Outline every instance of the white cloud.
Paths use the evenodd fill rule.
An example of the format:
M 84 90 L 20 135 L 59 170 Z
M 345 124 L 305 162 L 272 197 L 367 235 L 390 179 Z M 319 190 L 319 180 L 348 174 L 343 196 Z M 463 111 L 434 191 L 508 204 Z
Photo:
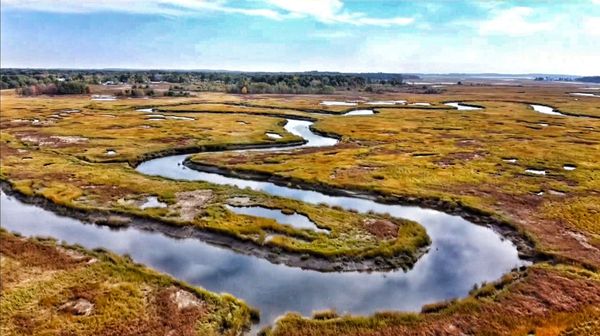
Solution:
M 251 8 L 235 6 L 235 2 L 226 0 L 2 0 L 2 7 L 39 11 L 69 13 L 87 13 L 101 11 L 107 11 L 146 14 L 154 14 L 175 16 L 190 15 L 209 11 L 263 17 L 276 20 L 309 17 L 324 23 L 334 24 L 339 23 L 357 25 L 368 25 L 385 27 L 411 24 L 415 19 L 407 17 L 374 18 L 360 12 L 349 12 L 344 10 L 344 3 L 340 0 L 265 0 L 261 2 L 250 2 L 255 6 Z M 260 3 L 269 7 L 260 8 Z
M 332 21 L 343 8 L 343 3 L 339 0 L 300 0 L 302 1 L 294 0 L 266 0 L 266 2 L 290 13 L 300 16 L 311 16 L 323 21 Z
M 583 23 L 584 32 L 590 35 L 600 36 L 600 17 L 591 17 L 586 19 L 585 19 Z
M 340 39 L 347 38 L 353 36 L 352 32 L 340 30 L 336 30 L 332 31 L 316 31 L 310 35 L 316 38 L 329 39 L 327 40 Z
M 485 21 L 479 23 L 479 33 L 485 35 L 501 35 L 520 36 L 533 34 L 551 29 L 554 23 L 550 22 L 531 22 L 526 19 L 534 13 L 533 9 L 526 7 L 515 7 L 508 9 L 499 11 L 492 19 Z
M 283 17 L 278 11 L 268 9 L 241 8 L 228 6 L 226 1 L 218 0 L 102 0 L 2 0 L 2 7 L 37 11 L 67 13 L 86 13 L 102 11 L 123 12 L 128 13 L 170 15 L 175 16 L 190 15 L 196 13 L 210 11 L 265 17 L 272 19 L 282 19 Z
M 343 23 L 355 25 L 368 25 L 384 27 L 408 25 L 414 22 L 414 18 L 410 17 L 401 17 L 379 18 L 370 17 L 361 12 L 349 12 L 344 9 L 344 3 L 340 0 L 266 0 L 266 2 L 280 9 L 285 11 L 289 14 L 296 17 L 312 17 L 324 23 Z

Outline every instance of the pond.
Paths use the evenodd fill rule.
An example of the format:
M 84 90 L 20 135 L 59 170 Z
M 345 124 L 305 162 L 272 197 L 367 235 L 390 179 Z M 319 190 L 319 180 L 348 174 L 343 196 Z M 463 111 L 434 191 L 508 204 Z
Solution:
M 560 116 L 564 116 L 565 115 L 557 111 L 553 108 L 548 106 L 536 104 L 530 104 L 530 105 L 534 110 L 535 111 L 543 114 Z
M 453 107 L 457 109 L 458 110 L 478 110 L 482 109 L 482 108 L 475 106 L 465 104 L 458 102 L 452 102 L 448 103 L 445 103 L 445 105 Z

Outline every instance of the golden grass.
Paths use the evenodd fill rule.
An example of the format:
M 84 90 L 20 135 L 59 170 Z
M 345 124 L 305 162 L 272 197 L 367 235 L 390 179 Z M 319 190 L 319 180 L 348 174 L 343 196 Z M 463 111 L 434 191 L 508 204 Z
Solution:
M 406 253 L 411 255 L 429 242 L 424 229 L 418 224 L 410 221 L 396 220 L 400 234 L 396 239 L 381 240 L 361 225 L 366 218 L 380 218 L 376 215 L 367 216 L 336 209 L 268 196 L 250 191 L 198 182 L 180 182 L 138 174 L 131 166 L 149 154 L 179 149 L 226 148 L 230 145 L 249 144 L 268 144 L 301 140 L 282 129 L 283 119 L 240 114 L 220 115 L 199 113 L 183 114 L 196 120 L 174 120 L 148 121 L 147 114 L 133 111 L 134 107 L 124 107 L 122 102 L 110 102 L 102 111 L 83 106 L 79 112 L 63 112 L 74 108 L 66 108 L 62 99 L 48 98 L 18 98 L 10 95 L 3 98 L 0 144 L 2 151 L 2 179 L 9 182 L 19 191 L 29 195 L 40 195 L 59 205 L 77 209 L 106 210 L 156 219 L 174 225 L 192 225 L 202 229 L 223 233 L 247 241 L 278 247 L 288 251 L 330 257 L 342 255 L 360 257 Z M 248 196 L 253 204 L 304 213 L 321 227 L 329 229 L 329 234 L 294 228 L 269 219 L 233 214 L 222 206 L 233 196 Z M 198 204 L 198 211 L 190 218 L 177 205 L 179 192 L 206 190 L 212 192 L 212 197 L 204 204 Z M 155 196 L 168 204 L 167 208 L 140 209 L 139 205 L 147 196 Z M 277 132 L 284 137 L 275 141 L 265 136 L 265 132 Z M 273 239 L 265 242 L 265 237 L 272 233 L 279 234 Z M 82 98 L 72 98 L 76 107 Z M 117 155 L 107 155 L 107 150 L 114 150 Z M 20 103 L 28 105 L 22 109 Z
M 179 147 L 221 144 L 271 142 L 263 136 L 267 130 L 285 135 L 281 142 L 295 139 L 282 131 L 281 119 L 250 115 L 268 113 L 312 116 L 318 130 L 342 135 L 342 143 L 335 148 L 307 149 L 290 154 L 244 155 L 229 153 L 195 155 L 194 160 L 231 168 L 248 169 L 321 184 L 404 196 L 440 199 L 469 206 L 508 221 L 536 240 L 539 249 L 564 261 L 575 261 L 574 266 L 535 265 L 525 273 L 507 276 L 472 293 L 472 297 L 426 308 L 435 314 L 382 313 L 369 317 L 340 317 L 327 313 L 319 320 L 311 320 L 292 314 L 278 321 L 269 335 L 380 335 L 448 333 L 536 335 L 591 335 L 599 332 L 598 289 L 598 266 L 600 262 L 600 194 L 600 161 L 600 121 L 592 118 L 556 117 L 533 112 L 526 103 L 547 104 L 569 114 L 600 117 L 598 98 L 567 95 L 581 90 L 569 85 L 539 85 L 513 86 L 447 86 L 442 94 L 389 93 L 378 95 L 351 92 L 332 96 L 236 95 L 209 93 L 189 98 L 93 102 L 81 97 L 47 98 L 16 98 L 9 92 L 2 92 L 2 178 L 24 193 L 42 195 L 60 204 L 78 208 L 108 209 L 155 218 L 178 225 L 193 225 L 223 231 L 243 239 L 262 240 L 267 232 L 280 232 L 289 238 L 274 240 L 288 249 L 327 255 L 333 253 L 353 254 L 368 249 L 385 255 L 387 249 L 376 249 L 382 242 L 361 227 L 362 216 L 322 206 L 314 206 L 249 191 L 195 182 L 177 182 L 138 175 L 127 162 L 135 162 L 149 153 Z M 253 204 L 303 213 L 320 226 L 333 230 L 329 237 L 284 226 L 269 220 L 231 214 L 221 206 L 232 196 L 248 196 Z M 361 100 L 404 100 L 431 103 L 432 108 L 378 107 L 380 113 L 374 116 L 340 117 L 306 112 L 310 110 L 347 111 L 349 107 L 323 107 L 322 100 Z M 178 191 L 210 190 L 214 196 L 192 223 L 182 223 L 172 205 L 176 203 Z M 150 123 L 134 108 L 157 106 L 197 120 L 191 123 L 170 120 L 140 133 L 137 127 Z M 118 200 L 139 199 L 152 194 L 168 204 L 170 208 L 141 210 L 133 204 Z M 485 110 L 457 112 L 442 104 L 449 101 L 465 101 L 484 106 Z M 84 144 L 56 145 L 50 136 L 77 136 L 89 138 Z M 80 109 L 84 112 L 64 117 L 52 124 L 44 122 L 61 109 Z M 30 134 L 49 143 L 35 145 L 22 139 Z M 547 170 L 545 177 L 524 173 L 527 168 Z M 104 155 L 109 146 L 117 151 L 118 157 L 108 158 Z M 401 222 L 409 231 L 420 230 L 417 225 Z M 251 122 L 253 126 L 246 129 L 239 126 L 238 120 Z M 188 109 L 221 113 L 182 113 Z M 3 262 L 4 269 L 20 269 L 14 264 Z M 574 171 L 563 170 L 565 164 L 577 165 Z M 29 121 L 21 124 L 9 121 L 21 118 Z M 31 125 L 32 118 L 38 118 L 42 125 Z M 372 108 L 363 103 L 351 108 Z M 396 246 L 412 245 L 405 240 Z M 592 272 L 579 267 L 583 262 Z M 516 157 L 516 164 L 505 161 Z
M 314 125 L 318 130 L 343 136 L 339 147 L 268 155 L 268 163 L 263 155 L 241 156 L 234 153 L 196 154 L 191 160 L 200 163 L 204 162 L 229 168 L 251 170 L 343 188 L 367 190 L 390 194 L 424 198 L 440 198 L 450 202 L 460 203 L 504 218 L 531 234 L 544 250 L 584 262 L 600 264 L 598 245 L 600 213 L 595 210 L 600 202 L 600 197 L 595 191 L 600 189 L 600 164 L 597 158 L 600 147 L 600 120 L 572 117 L 556 117 L 536 113 L 525 104 L 475 100 L 476 104 L 485 106 L 484 110 L 473 111 L 394 109 L 382 109 L 380 113 L 370 117 L 323 117 Z M 524 172 L 530 168 L 544 170 L 548 175 L 540 176 Z M 573 171 L 564 170 L 563 165 L 576 165 Z M 586 242 L 572 238 L 580 234 Z M 512 158 L 517 159 L 516 164 L 505 161 Z M 536 195 L 543 190 L 545 195 Z M 589 249 L 588 243 L 596 247 Z

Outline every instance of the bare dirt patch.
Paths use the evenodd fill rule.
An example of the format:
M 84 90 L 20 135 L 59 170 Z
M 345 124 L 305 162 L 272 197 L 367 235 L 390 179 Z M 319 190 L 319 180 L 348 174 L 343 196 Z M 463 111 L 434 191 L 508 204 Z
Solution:
M 180 289 L 173 288 L 173 290 L 170 295 L 171 300 L 177 305 L 178 309 L 182 310 L 190 308 L 203 308 L 205 305 L 197 296 L 190 292 Z
M 56 135 L 48 136 L 39 134 L 31 133 L 21 133 L 16 135 L 21 141 L 37 145 L 44 147 L 52 147 L 54 148 L 80 144 L 88 142 L 89 139 L 85 137 L 75 136 L 60 136 Z
M 94 304 L 84 298 L 80 298 L 75 300 L 70 301 L 64 304 L 59 307 L 59 311 L 79 316 L 87 316 L 92 313 L 94 308 Z
M 372 219 L 370 218 L 363 221 L 363 225 L 366 230 L 380 239 L 388 239 L 397 238 L 398 234 L 398 226 L 389 220 L 383 219 Z
M 235 196 L 237 197 L 233 197 L 227 200 L 227 203 L 231 205 L 242 206 L 248 205 L 251 204 L 251 200 L 249 197 L 241 196 Z
M 198 190 L 183 192 L 176 193 L 177 202 L 170 208 L 172 208 L 179 211 L 181 219 L 185 221 L 192 221 L 196 216 L 200 214 L 202 210 L 209 201 L 213 198 L 213 194 L 212 190 L 205 189 L 207 190 Z

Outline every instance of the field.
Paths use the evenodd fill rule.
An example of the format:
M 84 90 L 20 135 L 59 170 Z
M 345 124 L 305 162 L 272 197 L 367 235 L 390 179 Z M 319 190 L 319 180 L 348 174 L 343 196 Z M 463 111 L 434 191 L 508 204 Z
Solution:
M 210 233 L 212 242 L 234 241 L 247 254 L 261 255 L 258 251 L 269 251 L 271 261 L 327 271 L 378 268 L 410 268 L 431 243 L 426 231 L 418 222 L 372 213 L 357 213 L 340 208 L 276 197 L 248 189 L 141 175 L 134 168 L 147 159 L 180 153 L 196 153 L 185 164 L 191 167 L 206 167 L 322 190 L 346 190 L 462 215 L 492 218 L 533 244 L 533 266 L 508 273 L 499 281 L 474 289 L 467 298 L 425 306 L 422 313 L 381 312 L 367 318 L 320 311 L 311 319 L 290 313 L 263 332 L 268 335 L 324 335 L 469 334 L 484 335 L 511 334 L 560 335 L 599 333 L 600 294 L 600 98 L 569 95 L 583 90 L 564 84 L 529 84 L 513 86 L 483 85 L 449 85 L 436 94 L 393 92 L 378 94 L 352 91 L 328 95 L 240 95 L 204 92 L 187 98 L 123 99 L 93 102 L 85 95 L 23 98 L 8 90 L 2 91 L 1 140 L 1 178 L 4 189 L 30 199 L 45 200 L 51 207 L 76 217 L 118 227 L 149 221 L 172 228 L 191 228 Z M 48 329 L 68 319 L 63 316 L 26 325 L 27 314 L 48 314 L 72 294 L 72 284 L 90 272 L 101 275 L 106 283 L 90 285 L 92 294 L 118 288 L 107 283 L 126 281 L 128 290 L 135 294 L 124 309 L 141 322 L 166 313 L 149 306 L 133 313 L 143 300 L 165 300 L 177 285 L 208 300 L 210 315 L 197 311 L 181 317 L 181 327 L 204 334 L 227 332 L 236 333 L 248 324 L 250 311 L 242 302 L 189 288 L 108 253 L 77 251 L 102 261 L 87 267 L 78 262 L 65 268 L 40 266 L 37 257 L 2 249 L 2 268 L 16 270 L 2 282 L 3 309 L 11 311 L 10 333 L 22 327 Z M 301 138 L 284 130 L 286 115 L 315 122 L 313 131 L 341 139 L 335 147 L 307 148 L 286 152 L 218 152 L 252 146 L 277 146 L 303 143 Z M 242 204 L 304 215 L 327 233 L 284 225 L 272 219 L 236 214 L 225 206 Z M 11 278 L 32 276 L 57 289 L 36 303 L 18 300 Z M 24 240 L 2 232 L 2 240 L 18 245 L 57 250 L 55 243 Z M 93 334 L 99 321 L 123 322 L 116 317 L 102 315 L 91 325 L 69 324 L 75 334 L 84 329 Z M 565 116 L 538 114 L 528 104 L 550 105 Z M 457 111 L 446 102 L 464 102 L 482 109 Z M 374 116 L 342 116 L 350 110 L 374 109 Z M 156 197 L 165 207 L 142 207 L 148 197 Z M 351 106 L 322 105 L 322 101 L 357 102 Z M 391 100 L 407 100 L 405 105 L 384 103 Z M 387 260 L 384 265 L 369 263 L 376 258 Z M 36 289 L 30 284 L 21 290 L 30 293 Z M 281 137 L 273 140 L 266 133 L 278 133 Z M 152 299 L 141 289 L 151 287 Z M 132 270 L 145 274 L 131 279 Z M 223 300 L 232 304 L 227 308 L 222 307 Z M 225 308 L 234 312 L 226 318 Z M 10 306 L 17 301 L 25 306 Z

